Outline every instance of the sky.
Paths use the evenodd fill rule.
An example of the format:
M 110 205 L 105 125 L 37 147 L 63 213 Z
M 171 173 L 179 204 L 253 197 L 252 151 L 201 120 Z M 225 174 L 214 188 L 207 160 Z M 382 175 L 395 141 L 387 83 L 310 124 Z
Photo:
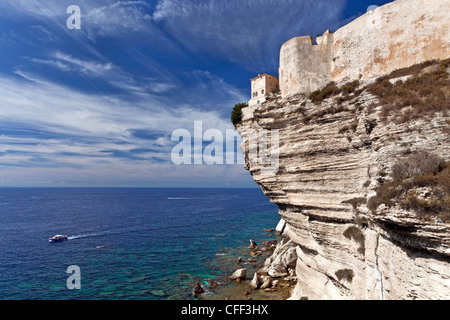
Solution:
M 0 5 L 0 187 L 257 187 L 251 176 L 237 160 L 235 164 L 175 164 L 170 155 L 181 139 L 172 141 L 174 131 L 180 128 L 194 136 L 194 122 L 201 122 L 203 131 L 214 129 L 224 135 L 234 128 L 229 119 L 233 105 L 250 100 L 250 79 L 261 73 L 278 74 L 279 51 L 282 44 L 295 36 L 310 35 L 314 37 L 328 29 L 334 31 L 366 12 L 368 7 L 391 2 L 384 0 L 147 0 L 132 1 L 104 0 L 1 0 Z M 74 11 L 67 10 L 72 4 L 80 9 L 79 28 L 70 28 Z M 205 140 L 199 149 L 192 148 L 191 152 L 202 155 L 209 142 Z M 237 159 L 241 156 L 237 141 L 235 145 Z

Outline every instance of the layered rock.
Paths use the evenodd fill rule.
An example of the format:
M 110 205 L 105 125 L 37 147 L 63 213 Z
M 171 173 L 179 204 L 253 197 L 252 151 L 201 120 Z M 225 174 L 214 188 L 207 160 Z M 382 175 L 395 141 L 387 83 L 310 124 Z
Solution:
M 423 118 L 400 124 L 381 120 L 378 98 L 366 91 L 344 102 L 339 109 L 334 98 L 329 99 L 318 105 L 313 104 L 306 95 L 298 95 L 283 99 L 280 94 L 271 96 L 264 104 L 243 109 L 243 122 L 236 128 L 244 139 L 241 148 L 245 157 L 245 166 L 270 200 L 279 206 L 279 213 L 285 224 L 283 235 L 288 237 L 288 241 L 281 241 L 271 259 L 267 262 L 266 269 L 271 276 L 284 276 L 289 268 L 295 268 L 298 282 L 291 298 L 327 299 L 448 299 L 450 291 L 450 225 L 435 219 L 424 220 L 412 212 L 382 206 L 375 212 L 369 211 L 366 204 L 389 173 L 393 164 L 400 157 L 415 150 L 437 151 L 440 156 L 449 161 L 450 153 L 449 116 L 439 112 L 428 118 Z M 263 171 L 269 164 L 249 160 L 250 133 L 262 130 L 273 131 L 278 130 L 280 143 L 269 146 L 269 153 L 279 154 L 278 171 Z
M 448 299 L 450 292 L 450 223 L 433 216 L 423 217 L 396 204 L 388 207 L 383 204 L 369 211 L 368 202 L 388 177 L 395 162 L 406 155 L 418 150 L 435 152 L 446 161 L 450 161 L 450 120 L 447 107 L 399 122 L 381 107 L 382 101 L 365 87 L 381 75 L 425 61 L 450 58 L 450 39 L 449 0 L 397 0 L 366 14 L 333 33 L 327 31 L 314 46 L 311 37 L 294 38 L 283 45 L 280 55 L 280 93 L 270 95 L 265 103 L 243 109 L 242 122 L 236 127 L 243 139 L 241 148 L 245 157 L 245 166 L 270 200 L 278 205 L 282 220 L 275 230 L 287 238 L 279 243 L 272 257 L 266 261 L 265 270 L 271 277 L 284 277 L 295 269 L 297 283 L 291 299 Z M 339 84 L 359 78 L 361 88 L 367 89 L 345 96 L 333 97 L 316 104 L 309 98 L 309 92 L 323 88 L 330 80 Z M 390 80 L 392 84 L 407 80 L 409 75 L 402 74 L 400 78 Z M 443 100 L 449 93 L 447 84 L 443 91 Z M 412 107 L 401 112 L 416 112 Z

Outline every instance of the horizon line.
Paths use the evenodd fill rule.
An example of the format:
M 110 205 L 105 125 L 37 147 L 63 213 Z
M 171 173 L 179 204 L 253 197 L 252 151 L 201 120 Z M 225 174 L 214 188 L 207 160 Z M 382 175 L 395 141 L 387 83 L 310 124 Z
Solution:
M 259 186 L 253 187 L 249 187 L 243 186 L 239 187 L 235 186 L 210 187 L 191 186 L 177 187 L 176 186 L 170 187 L 167 186 L 163 187 L 120 187 L 88 186 L 55 186 L 51 187 L 49 186 L 45 187 L 31 186 L 0 186 L 0 189 L 259 189 Z

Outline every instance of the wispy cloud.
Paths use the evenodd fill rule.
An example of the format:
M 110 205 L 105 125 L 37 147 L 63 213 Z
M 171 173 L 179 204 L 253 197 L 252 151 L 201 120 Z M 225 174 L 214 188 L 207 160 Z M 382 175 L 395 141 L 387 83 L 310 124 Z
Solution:
M 77 69 L 81 72 L 86 73 L 92 75 L 102 75 L 107 72 L 112 71 L 113 67 L 111 63 L 102 63 L 79 59 L 67 54 L 58 51 L 53 54 L 54 58 L 60 60 L 58 61 L 63 62 L 72 66 Z
M 58 69 L 66 72 L 71 71 L 72 69 L 69 65 L 62 62 L 58 60 L 50 59 L 44 59 L 32 58 L 31 61 L 35 63 L 47 65 Z
M 59 40 L 57 36 L 51 31 L 47 28 L 41 25 L 34 25 L 30 27 L 29 28 L 30 32 L 35 38 L 41 42 L 56 42 Z
M 259 71 L 269 67 L 275 69 L 278 63 L 278 54 L 281 44 L 291 38 L 302 34 L 307 35 L 312 31 L 318 33 L 334 26 L 339 22 L 340 15 L 347 1 L 343 0 L 330 1 L 320 0 L 282 0 L 278 1 L 266 0 L 232 0 L 228 1 L 216 0 L 195 0 L 191 1 L 177 0 L 160 0 L 153 15 L 154 20 L 161 25 L 184 46 L 193 52 L 214 55 L 218 58 L 232 61 L 252 71 Z
M 182 128 L 193 132 L 193 121 L 202 121 L 204 130 L 212 128 L 222 131 L 233 128 L 229 121 L 230 111 L 235 103 L 248 100 L 248 81 L 236 79 L 242 75 L 246 80 L 250 73 L 276 72 L 280 45 L 293 36 L 318 33 L 339 22 L 339 15 L 346 0 L 327 1 L 323 0 L 156 0 L 152 1 L 88 0 L 18 0 L 0 2 L 0 19 L 6 26 L 23 24 L 23 28 L 7 29 L 0 32 L 2 47 L 0 67 L 0 185 L 55 185 L 63 181 L 68 185 L 137 185 L 157 181 L 175 184 L 184 181 L 251 181 L 242 166 L 200 166 L 176 167 L 170 161 L 170 152 L 174 143 L 169 139 L 173 130 Z M 68 30 L 66 26 L 67 7 L 74 4 L 79 5 L 82 13 L 82 30 Z
M 223 115 L 228 117 L 234 104 L 240 102 L 244 102 L 248 100 L 248 93 L 237 88 L 229 84 L 221 77 L 207 70 L 194 70 L 186 75 L 188 82 L 194 84 L 184 94 L 187 100 L 192 101 L 196 101 L 197 106 L 207 110 L 212 108 L 211 106 L 223 114 Z M 201 96 L 201 101 L 197 98 Z
M 17 72 L 17 74 L 25 78 L 28 82 L 0 76 L 0 118 L 4 121 L 20 122 L 36 128 L 41 128 L 48 131 L 81 136 L 90 136 L 98 138 L 128 139 L 130 130 L 146 129 L 161 132 L 169 132 L 177 128 L 191 126 L 194 119 L 203 119 L 215 127 L 223 127 L 224 121 L 214 110 L 208 112 L 200 111 L 191 105 L 181 105 L 168 109 L 166 104 L 156 99 L 146 100 L 139 103 L 129 101 L 112 96 L 85 94 L 51 82 L 29 73 Z
M 145 1 L 133 1 L 99 0 L 94 1 L 86 0 L 48 0 L 44 1 L 38 0 L 16 0 L 14 1 L 4 1 L 0 2 L 0 15 L 32 16 L 35 19 L 40 19 L 42 23 L 48 24 L 52 22 L 54 26 L 59 26 L 60 30 L 66 29 L 67 9 L 70 5 L 75 5 L 79 6 L 81 10 L 82 26 L 80 33 L 88 36 L 91 40 L 95 40 L 99 36 L 112 36 L 116 37 L 120 35 L 152 31 L 150 5 Z M 40 32 L 45 32 L 43 28 Z
M 81 93 L 23 71 L 17 71 L 18 78 L 0 75 L 0 156 L 0 168 L 9 168 L 1 171 L 4 183 L 34 185 L 29 181 L 39 181 L 51 185 L 63 180 L 70 185 L 89 180 L 105 185 L 111 178 L 119 185 L 126 185 L 125 181 L 140 181 L 145 184 L 145 179 L 173 182 L 177 179 L 202 175 L 207 180 L 218 175 L 231 176 L 236 168 L 217 168 L 209 167 L 201 169 L 191 167 L 178 168 L 170 162 L 170 153 L 174 144 L 169 140 L 174 129 L 183 128 L 193 132 L 194 121 L 202 120 L 204 129 L 215 128 L 223 131 L 232 128 L 227 118 L 223 118 L 217 110 L 205 111 L 187 103 L 168 109 L 167 104 L 156 99 L 147 99 L 135 104 L 119 97 Z
M 151 27 L 152 16 L 148 13 L 149 5 L 143 1 L 117 1 L 112 4 L 100 6 L 93 8 L 87 9 L 87 13 L 84 17 L 84 23 L 86 23 L 89 36 L 95 38 L 96 36 L 109 35 L 115 35 L 127 33 L 137 33 L 149 31 Z
M 143 98 L 149 98 L 153 94 L 164 94 L 176 88 L 175 80 L 167 73 L 162 78 L 152 77 L 143 77 L 138 81 L 139 77 L 133 75 L 103 58 L 98 53 L 96 59 L 82 59 L 60 51 L 56 51 L 49 54 L 44 58 L 30 58 L 29 60 L 33 63 L 52 67 L 63 72 L 77 73 L 83 77 L 94 78 L 121 90 L 129 96 L 133 96 Z M 20 69 L 15 72 L 25 78 L 29 78 L 30 74 L 25 73 Z

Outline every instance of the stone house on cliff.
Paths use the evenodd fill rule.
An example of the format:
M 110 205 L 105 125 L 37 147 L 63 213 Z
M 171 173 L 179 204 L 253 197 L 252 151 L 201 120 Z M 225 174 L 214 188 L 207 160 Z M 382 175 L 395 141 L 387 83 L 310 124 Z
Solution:
M 251 83 L 251 98 L 249 101 L 249 106 L 258 104 L 262 104 L 266 100 L 264 96 L 279 87 L 279 79 L 276 77 L 265 73 L 257 76 L 257 77 L 250 79 Z

